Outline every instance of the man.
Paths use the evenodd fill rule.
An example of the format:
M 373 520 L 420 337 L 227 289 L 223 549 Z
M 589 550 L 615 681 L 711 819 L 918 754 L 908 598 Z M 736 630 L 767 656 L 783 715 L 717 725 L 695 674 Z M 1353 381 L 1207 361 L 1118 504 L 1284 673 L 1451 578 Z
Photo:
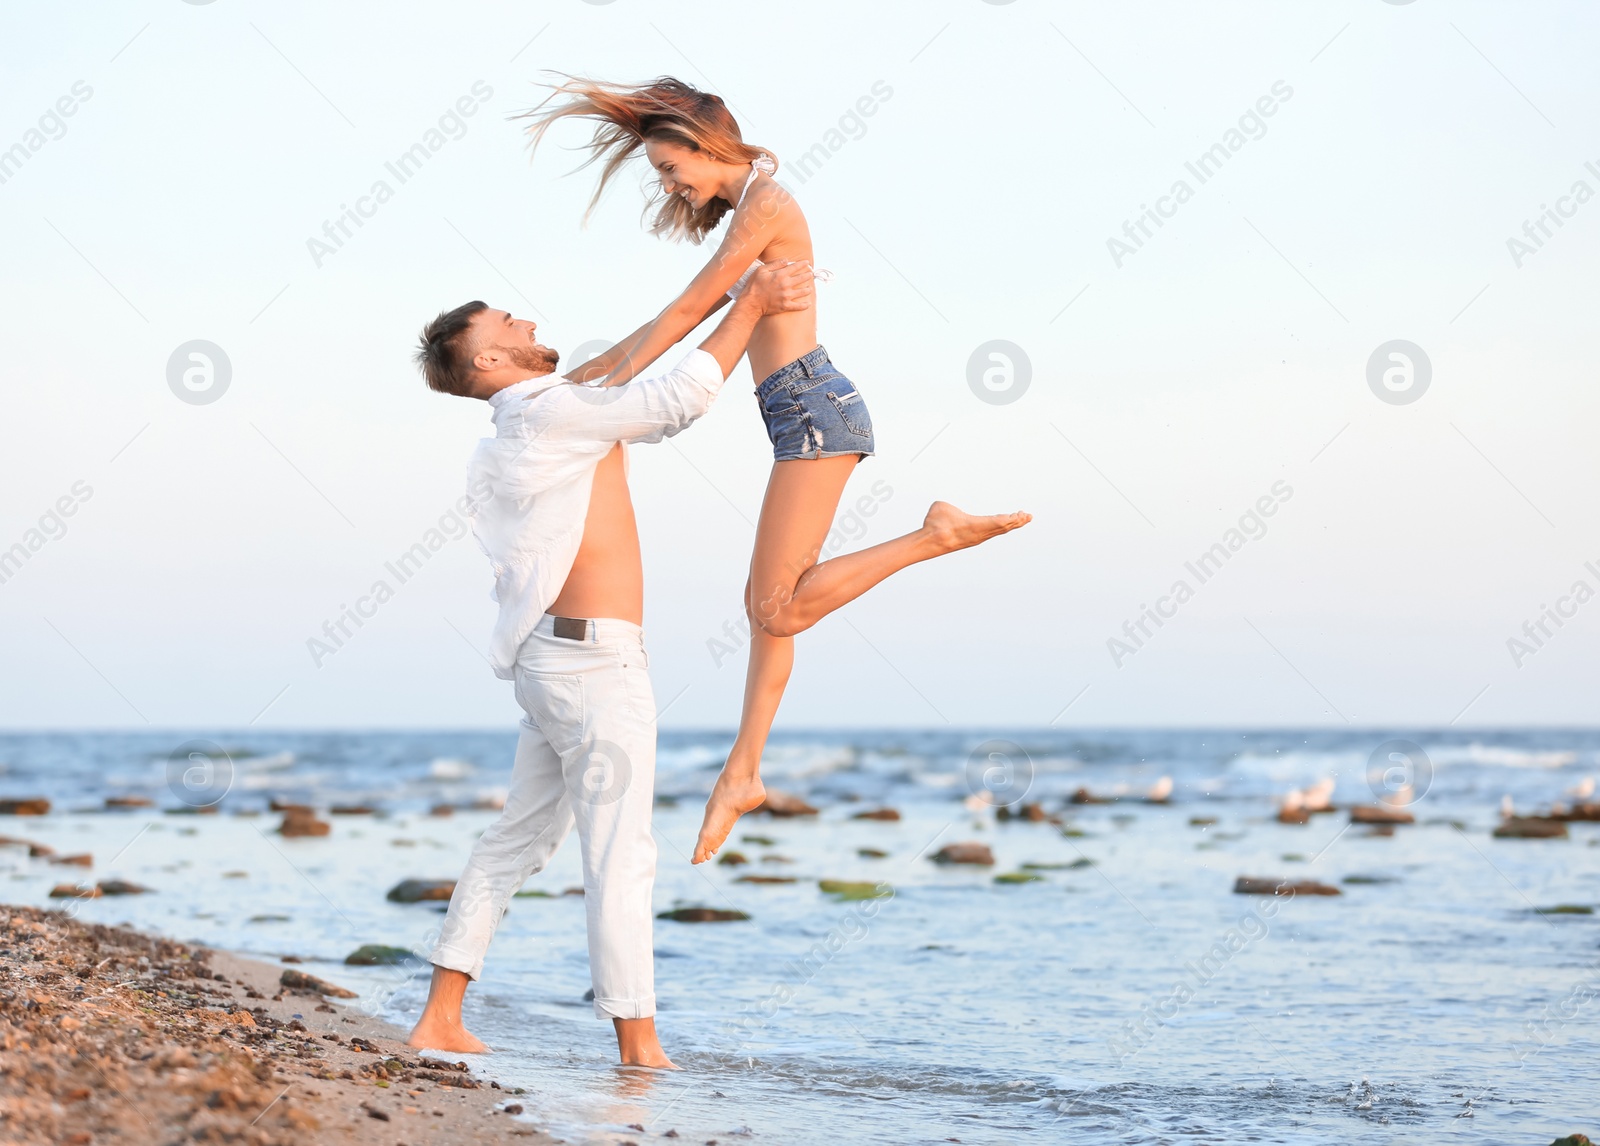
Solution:
M 473 529 L 492 561 L 499 612 L 489 656 L 497 676 L 511 680 L 524 715 L 505 811 L 474 845 L 430 960 L 434 966 L 429 998 L 409 1041 L 414 1046 L 468 1053 L 487 1049 L 461 1025 L 461 1004 L 468 982 L 479 977 L 487 947 L 513 893 L 548 861 L 574 823 L 580 839 L 595 1012 L 614 1023 L 622 1063 L 671 1068 L 654 1027 L 652 895 L 656 851 L 651 831 L 655 753 L 655 710 L 642 642 L 642 567 L 637 529 L 626 479 L 624 443 L 670 437 L 703 415 L 744 352 L 752 330 L 763 314 L 806 309 L 813 299 L 812 271 L 801 263 L 763 267 L 710 336 L 667 374 L 614 387 L 592 388 L 553 376 L 559 355 L 535 340 L 536 324 L 474 302 L 442 314 L 424 329 L 417 359 L 431 389 L 490 402 L 497 437 L 482 441 L 469 469 L 469 488 L 478 504 Z

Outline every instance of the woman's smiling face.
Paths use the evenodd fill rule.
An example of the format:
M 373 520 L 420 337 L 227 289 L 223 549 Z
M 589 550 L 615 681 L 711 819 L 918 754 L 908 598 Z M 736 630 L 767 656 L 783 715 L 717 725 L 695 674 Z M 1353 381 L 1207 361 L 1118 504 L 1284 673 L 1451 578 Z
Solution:
M 663 189 L 667 194 L 682 197 L 695 209 L 701 209 L 721 193 L 725 166 L 702 151 L 696 151 L 673 142 L 647 138 L 645 142 L 646 157 L 658 174 Z

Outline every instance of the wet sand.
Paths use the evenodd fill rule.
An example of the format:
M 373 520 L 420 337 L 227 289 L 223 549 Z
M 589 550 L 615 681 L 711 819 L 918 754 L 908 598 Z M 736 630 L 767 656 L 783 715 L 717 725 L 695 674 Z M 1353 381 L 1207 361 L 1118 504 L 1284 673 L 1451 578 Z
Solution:
M 0 905 L 0 1142 L 34 1144 L 222 1142 L 288 1146 L 307 1142 L 377 1146 L 517 1142 L 537 1146 L 555 1142 L 517 1108 L 532 1101 L 468 1070 L 466 1064 L 421 1057 L 403 1043 L 406 1032 L 325 999 L 314 990 L 291 990 L 279 982 L 286 968 L 149 936 L 128 928 L 81 923 L 66 912 Z

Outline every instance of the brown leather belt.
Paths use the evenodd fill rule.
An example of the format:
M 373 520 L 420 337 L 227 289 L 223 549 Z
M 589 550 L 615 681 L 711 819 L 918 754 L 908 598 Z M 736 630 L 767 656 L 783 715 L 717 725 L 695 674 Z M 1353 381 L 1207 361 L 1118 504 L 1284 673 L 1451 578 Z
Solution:
M 581 641 L 588 641 L 590 620 L 584 619 L 579 619 L 559 617 L 552 617 L 553 626 L 552 630 L 555 637 L 565 639 Z

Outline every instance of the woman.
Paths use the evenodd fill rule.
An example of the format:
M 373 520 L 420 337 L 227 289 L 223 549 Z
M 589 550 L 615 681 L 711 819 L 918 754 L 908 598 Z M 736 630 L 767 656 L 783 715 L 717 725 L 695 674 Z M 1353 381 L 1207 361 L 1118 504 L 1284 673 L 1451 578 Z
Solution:
M 775 455 L 758 525 L 744 601 L 751 624 L 750 655 L 739 732 L 708 803 L 692 862 L 701 864 L 717 852 L 740 815 L 758 807 L 766 797 L 759 774 L 762 751 L 793 667 L 793 637 L 907 565 L 983 542 L 1031 521 L 1026 512 L 979 517 L 935 501 L 919 530 L 862 551 L 818 562 L 846 482 L 861 459 L 874 453 L 873 427 L 861 394 L 817 342 L 815 308 L 763 317 L 751 337 L 748 354 L 754 376 L 763 379 L 755 393 Z M 587 163 L 603 162 L 590 211 L 609 182 L 628 161 L 643 153 L 660 178 L 652 233 L 699 244 L 730 211 L 733 216 L 715 256 L 659 315 L 600 356 L 576 367 L 568 379 L 624 384 L 737 294 L 757 264 L 774 260 L 813 261 L 809 230 L 798 203 L 772 178 L 777 163 L 766 151 L 743 142 L 739 127 L 720 98 L 666 76 L 651 84 L 632 86 L 569 78 L 528 115 L 534 148 L 554 123 L 571 117 L 596 122 Z

